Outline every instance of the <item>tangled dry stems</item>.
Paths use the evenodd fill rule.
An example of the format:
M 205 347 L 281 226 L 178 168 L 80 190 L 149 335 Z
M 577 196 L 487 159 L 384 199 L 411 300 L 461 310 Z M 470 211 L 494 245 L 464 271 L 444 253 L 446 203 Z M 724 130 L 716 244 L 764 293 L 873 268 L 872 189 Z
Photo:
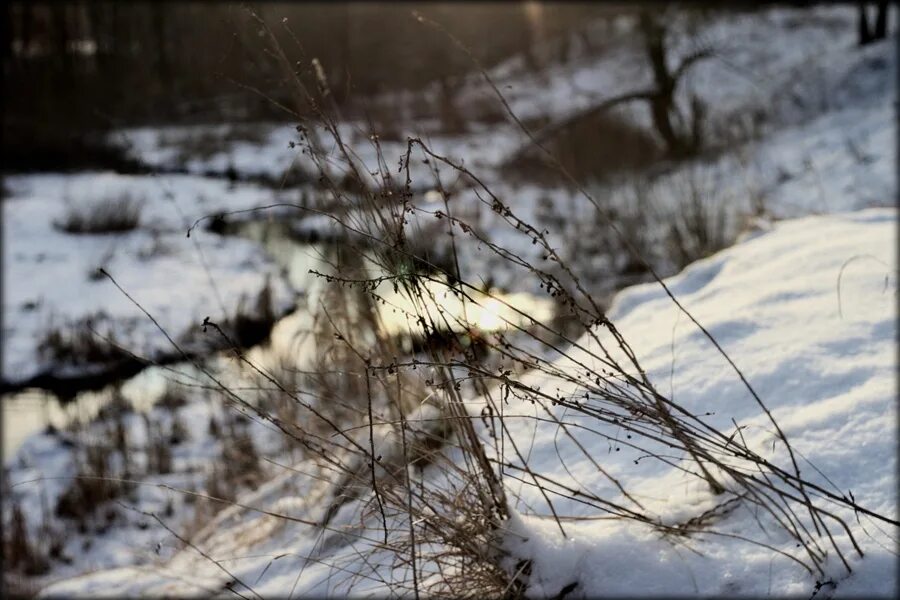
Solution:
M 896 522 L 801 476 L 789 440 L 733 361 L 735 372 L 771 423 L 787 457 L 783 466 L 751 449 L 740 426 L 722 431 L 661 392 L 647 376 L 635 353 L 564 257 L 548 240 L 549 231 L 522 218 L 470 169 L 434 152 L 422 139 L 410 138 L 398 172 L 388 166 L 376 135 L 372 139 L 379 165 L 364 172 L 351 147 L 341 138 L 324 80 L 314 92 L 292 75 L 291 63 L 263 21 L 274 57 L 282 63 L 301 97 L 316 110 L 314 120 L 298 116 L 302 150 L 319 169 L 321 186 L 332 195 L 331 212 L 297 205 L 296 209 L 326 216 L 348 233 L 346 249 L 335 261 L 313 329 L 318 360 L 304 369 L 275 373 L 252 362 L 235 343 L 234 356 L 258 381 L 254 399 L 197 365 L 226 404 L 279 429 L 312 468 L 307 473 L 330 481 L 323 514 L 310 520 L 265 513 L 313 527 L 333 543 L 363 557 L 361 571 L 345 573 L 345 586 L 380 577 L 380 556 L 390 556 L 391 589 L 397 593 L 505 597 L 521 595 L 527 588 L 530 562 L 508 554 L 504 543 L 514 499 L 505 483 L 518 481 L 539 494 L 563 537 L 568 516 L 556 512 L 556 498 L 574 498 L 603 517 L 633 522 L 672 540 L 701 535 L 743 539 L 798 564 L 815 578 L 823 578 L 832 552 L 849 571 L 848 553 L 863 553 L 839 511 L 847 508 L 897 526 Z M 704 482 L 717 500 L 713 509 L 679 522 L 665 522 L 633 496 L 582 444 L 588 435 L 631 450 Z M 533 317 L 465 278 L 460 270 L 456 244 L 478 243 L 521 277 L 534 278 L 565 310 L 580 329 L 578 336 Z M 537 264 L 480 232 L 445 201 L 444 210 L 427 210 L 415 205 L 410 162 L 421 158 L 456 174 L 497 221 L 544 252 Z M 534 421 L 551 424 L 581 452 L 578 461 L 591 464 L 615 492 L 597 492 L 568 478 L 533 467 L 517 441 L 507 409 L 511 401 L 535 408 Z M 717 521 L 740 504 L 751 506 L 795 542 L 798 553 L 715 528 Z M 522 321 L 505 320 L 506 331 L 479 336 L 480 353 L 465 335 L 479 328 L 465 317 L 442 309 L 442 298 L 449 294 L 476 308 L 489 299 L 505 306 Z M 424 258 L 413 236 L 417 223 L 439 219 L 450 235 L 452 259 L 439 266 Z M 428 343 L 411 356 L 386 334 L 380 319 L 384 309 L 400 312 L 422 340 L 452 339 L 454 343 Z M 666 290 L 677 306 L 702 330 L 613 221 L 607 227 Z M 712 218 L 699 203 L 692 227 L 701 253 L 713 249 L 717 241 L 703 238 Z M 477 396 L 485 403 L 481 415 L 471 414 L 467 401 Z M 408 302 L 390 306 L 385 292 L 392 290 Z M 433 186 L 446 199 L 447 193 L 435 168 Z M 213 333 L 231 339 L 215 323 L 207 322 Z M 519 373 L 540 374 L 541 386 Z M 596 200 L 576 185 L 605 219 Z M 345 168 L 341 177 L 334 176 L 335 161 Z M 209 493 L 216 502 L 234 502 Z
M 388 546 L 387 512 L 410 517 L 405 543 L 391 546 L 401 562 L 411 567 L 408 584 L 417 595 L 422 581 L 416 571 L 422 564 L 446 566 L 440 585 L 451 586 L 453 571 L 465 563 L 479 564 L 490 574 L 485 592 L 507 591 L 517 576 L 502 569 L 497 534 L 503 529 L 510 505 L 502 481 L 514 477 L 539 490 L 564 536 L 564 525 L 554 509 L 552 497 L 576 495 L 599 512 L 646 525 L 667 536 L 706 535 L 736 536 L 712 528 L 713 517 L 739 502 L 755 505 L 796 541 L 804 553 L 797 557 L 757 540 L 748 539 L 799 564 L 813 575 L 822 578 L 828 554 L 833 550 L 849 571 L 845 548 L 836 541 L 833 530 L 844 533 L 853 551 L 862 552 L 847 524 L 828 504 L 860 509 L 851 499 L 801 478 L 789 441 L 735 365 L 735 371 L 773 424 L 793 466 L 780 467 L 748 447 L 738 426 L 732 434 L 720 431 L 660 392 L 648 378 L 630 347 L 547 238 L 547 232 L 523 220 L 469 169 L 432 151 L 422 140 L 411 138 L 399 171 L 406 179 L 399 187 L 385 161 L 377 137 L 371 139 L 379 158 L 377 171 L 361 173 L 332 116 L 320 109 L 317 124 L 297 127 L 304 133 L 305 153 L 320 166 L 320 182 L 353 211 L 329 216 L 370 247 L 366 257 L 381 275 L 365 278 L 344 272 L 328 278 L 332 284 L 363 289 L 375 303 L 386 304 L 381 288 L 386 281 L 404 294 L 414 310 L 406 311 L 411 327 L 420 328 L 424 336 L 448 330 L 466 317 L 442 312 L 436 293 L 423 282 L 437 283 L 475 307 L 477 287 L 459 278 L 461 273 L 431 264 L 435 276 L 410 270 L 408 222 L 422 217 L 444 219 L 451 236 L 466 236 L 492 251 L 511 268 L 538 279 L 549 295 L 561 299 L 584 329 L 581 342 L 534 320 L 530 328 L 507 321 L 511 333 L 487 338 L 489 352 L 520 371 L 539 372 L 573 392 L 555 395 L 510 375 L 514 369 L 490 370 L 460 342 L 455 348 L 427 347 L 424 358 L 388 362 L 380 343 L 363 347 L 340 332 L 335 335 L 357 354 L 367 381 L 369 450 L 356 442 L 344 447 L 370 467 L 371 479 L 366 488 L 364 468 L 352 472 L 379 509 Z M 573 488 L 549 474 L 532 471 L 503 420 L 502 403 L 511 396 L 539 407 L 563 434 L 574 440 L 576 427 L 611 440 L 603 425 L 627 431 L 632 441 L 616 441 L 702 480 L 722 499 L 714 510 L 681 523 L 665 524 L 645 509 L 584 450 L 584 456 L 621 492 L 621 501 Z M 413 203 L 410 161 L 415 156 L 449 168 L 469 184 L 479 200 L 519 235 L 527 236 L 557 268 L 553 273 L 479 234 L 477 229 L 449 211 L 425 211 Z M 412 435 L 399 376 L 417 370 L 451 435 L 429 451 L 431 476 L 410 480 Z M 694 210 L 673 236 L 685 255 L 706 254 L 723 243 L 708 234 L 723 229 L 693 187 Z M 335 186 L 323 165 L 328 155 L 314 132 L 319 126 L 331 137 L 339 158 L 364 192 L 354 199 L 345 195 L 346 185 Z M 463 400 L 464 390 L 484 397 L 492 420 L 493 454 L 476 430 Z M 401 441 L 401 469 L 382 468 L 384 457 L 375 453 L 374 432 L 386 423 Z M 557 417 L 556 406 L 594 422 L 591 428 Z M 435 485 L 435 471 L 467 490 L 460 496 L 453 484 Z M 566 345 L 549 343 L 536 332 L 548 329 Z M 324 81 L 314 106 L 327 105 Z M 558 368 L 561 358 L 578 366 L 575 370 Z M 393 420 L 378 422 L 374 414 L 394 414 Z M 461 464 L 445 460 L 452 448 Z M 687 463 L 671 458 L 672 453 L 690 457 Z M 439 176 L 434 186 L 446 198 Z M 392 377 L 399 378 L 395 392 L 389 382 Z M 466 331 L 474 324 L 460 323 Z
M 69 234 L 93 234 L 120 233 L 135 230 L 139 225 L 142 206 L 142 200 L 126 193 L 119 196 L 113 196 L 85 204 L 70 204 L 62 220 L 53 222 L 56 228 Z
M 511 573 L 502 541 L 512 501 L 503 482 L 516 479 L 538 491 L 563 536 L 565 519 L 554 509 L 554 497 L 575 497 L 604 516 L 636 522 L 672 539 L 697 535 L 736 538 L 761 546 L 800 565 L 815 577 L 824 577 L 827 558 L 833 550 L 848 570 L 847 551 L 862 553 L 848 525 L 836 512 L 842 506 L 897 525 L 836 492 L 802 478 L 787 437 L 734 363 L 718 347 L 771 422 L 789 457 L 790 467 L 776 464 L 748 447 L 740 427 L 722 432 L 660 392 L 647 376 L 629 345 L 547 237 L 548 231 L 523 220 L 471 170 L 433 151 L 421 139 L 411 138 L 400 166 L 401 182 L 387 165 L 377 135 L 370 138 L 378 157 L 377 169 L 363 171 L 352 149 L 341 138 L 333 114 L 319 107 L 312 122 L 298 116 L 303 152 L 319 167 L 319 181 L 342 210 L 325 212 L 297 206 L 332 218 L 360 248 L 359 263 L 322 276 L 366 307 L 364 317 L 333 300 L 322 309 L 343 352 L 332 346 L 326 372 L 340 372 L 347 379 L 328 404 L 292 395 L 310 416 L 292 430 L 299 444 L 335 478 L 331 503 L 318 525 L 326 531 L 344 508 L 358 503 L 369 542 L 353 548 L 364 555 L 387 551 L 394 557 L 391 586 L 395 591 L 460 593 L 461 574 L 476 572 L 478 585 L 464 588 L 479 595 L 502 596 L 525 591 L 530 566 L 520 559 Z M 432 284 L 476 307 L 480 288 L 460 277 L 456 238 L 467 238 L 494 253 L 510 269 L 540 281 L 540 287 L 566 307 L 581 328 L 581 339 L 534 319 L 490 293 L 486 295 L 522 316 L 530 327 L 506 320 L 507 332 L 484 337 L 489 356 L 505 367 L 493 368 L 456 334 L 456 345 L 426 345 L 418 355 L 402 357 L 377 324 L 376 306 L 386 306 L 385 285 L 404 296 L 412 309 L 393 306 L 424 339 L 448 332 L 477 329 L 462 315 L 445 312 Z M 712 510 L 679 523 L 666 523 L 646 509 L 575 440 L 587 433 L 627 447 L 703 481 L 720 500 Z M 455 216 L 446 201 L 444 211 L 425 210 L 415 205 L 410 164 L 414 157 L 455 171 L 479 200 L 515 233 L 543 249 L 545 263 L 538 265 L 481 234 L 478 228 Z M 505 420 L 503 408 L 510 398 L 536 406 L 541 414 L 533 419 L 552 423 L 617 490 L 616 497 L 595 493 L 552 474 L 532 469 Z M 740 503 L 755 507 L 796 542 L 802 553 L 792 554 L 765 542 L 715 530 L 716 521 Z M 455 268 L 430 264 L 425 272 L 410 265 L 426 263 L 410 238 L 410 222 L 437 218 L 447 224 Z M 683 226 L 697 238 L 691 252 L 707 253 L 719 243 L 707 235 L 714 224 L 697 199 L 697 209 Z M 490 426 L 487 438 L 477 432 L 464 398 L 482 396 Z M 675 303 L 715 344 L 715 340 L 686 311 L 627 238 L 622 242 L 662 285 Z M 296 89 L 316 107 L 328 106 L 327 83 L 310 93 L 297 78 Z M 539 388 L 515 373 L 539 373 L 552 383 Z M 284 50 L 275 44 L 272 55 L 289 66 Z M 332 174 L 335 160 L 346 169 L 339 182 Z M 322 131 L 336 151 L 329 154 L 320 138 Z M 566 394 L 547 392 L 557 383 L 571 391 Z M 436 168 L 434 187 L 447 199 Z M 556 407 L 584 420 L 561 419 Z M 628 432 L 626 441 L 613 436 L 613 430 Z M 680 246 L 687 247 L 684 232 L 680 232 Z M 576 185 L 593 205 L 597 201 Z M 613 222 L 609 229 L 624 238 Z M 576 368 L 559 368 L 564 360 Z M 363 263 L 378 275 L 367 275 Z M 334 387 L 318 384 L 318 392 Z

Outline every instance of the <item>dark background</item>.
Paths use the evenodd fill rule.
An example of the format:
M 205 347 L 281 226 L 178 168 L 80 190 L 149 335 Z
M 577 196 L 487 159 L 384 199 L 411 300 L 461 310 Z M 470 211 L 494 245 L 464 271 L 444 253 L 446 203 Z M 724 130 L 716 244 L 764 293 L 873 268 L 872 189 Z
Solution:
M 92 135 L 114 127 L 143 124 L 214 122 L 290 118 L 251 87 L 279 102 L 290 103 L 284 72 L 266 51 L 267 40 L 254 13 L 272 29 L 291 61 L 319 58 L 338 104 L 350 107 L 359 99 L 390 90 L 415 90 L 435 80 L 452 87 L 455 77 L 472 69 L 471 60 L 447 39 L 411 16 L 414 10 L 438 22 L 467 46 L 487 67 L 516 52 L 533 49 L 535 43 L 578 28 L 591 18 L 615 16 L 628 8 L 608 3 L 439 3 L 433 2 L 351 3 L 51 2 L 7 3 L 3 10 L 3 156 L 5 168 L 60 167 L 66 155 L 90 152 Z M 309 66 L 298 75 L 310 81 Z

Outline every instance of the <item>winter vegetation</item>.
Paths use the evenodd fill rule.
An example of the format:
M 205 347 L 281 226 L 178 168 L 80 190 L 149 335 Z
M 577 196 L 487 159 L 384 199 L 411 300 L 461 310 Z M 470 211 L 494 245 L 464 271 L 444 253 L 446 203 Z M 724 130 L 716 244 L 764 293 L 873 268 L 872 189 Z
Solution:
M 691 596 L 895 597 L 898 589 L 896 80 L 896 9 L 883 3 L 718 9 L 689 5 L 576 6 L 528 2 L 518 5 L 402 5 L 384 8 L 416 56 L 389 69 L 396 50 L 381 32 L 361 32 L 376 16 L 371 6 L 339 4 L 310 17 L 334 35 L 318 35 L 300 6 L 195 7 L 176 3 L 114 10 L 104 5 L 13 6 L 7 10 L 9 77 L 30 81 L 4 111 L 5 155 L 21 151 L 3 174 L 2 516 L 3 594 L 15 597 L 433 597 L 563 598 Z M 71 102 L 85 134 L 70 152 L 49 119 L 54 101 L 35 75 L 78 71 L 98 85 Z M 233 33 L 233 54 L 212 43 L 187 62 L 189 30 Z M 121 98 L 116 126 L 91 120 L 104 98 Z M 214 65 L 231 87 L 227 97 L 193 71 Z M 193 103 L 222 101 L 214 122 L 191 118 Z M 111 76 L 145 55 L 152 70 Z M 173 100 L 148 117 L 146 98 Z M 491 23 L 502 31 L 494 41 L 476 34 Z

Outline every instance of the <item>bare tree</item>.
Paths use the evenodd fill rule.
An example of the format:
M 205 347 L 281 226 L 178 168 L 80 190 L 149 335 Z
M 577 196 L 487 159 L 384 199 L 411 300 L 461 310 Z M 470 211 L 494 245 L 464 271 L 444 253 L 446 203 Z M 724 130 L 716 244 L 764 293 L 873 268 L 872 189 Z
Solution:
M 698 96 L 691 94 L 687 109 L 680 107 L 678 100 L 678 88 L 691 68 L 701 61 L 715 56 L 715 49 L 708 47 L 701 47 L 680 58 L 674 68 L 670 68 L 670 49 L 667 43 L 668 30 L 665 21 L 666 14 L 645 10 L 638 14 L 638 27 L 644 54 L 653 76 L 653 82 L 651 87 L 621 94 L 605 100 L 560 122 L 553 123 L 539 132 L 535 137 L 540 144 L 549 140 L 561 132 L 570 131 L 581 123 L 618 106 L 632 101 L 643 101 L 649 103 L 655 131 L 662 141 L 666 154 L 671 158 L 679 159 L 695 155 L 702 149 L 704 142 L 704 121 L 706 114 L 706 105 Z M 529 151 L 530 144 L 518 152 L 513 161 L 517 160 Z
M 692 95 L 690 115 L 689 119 L 685 119 L 676 102 L 676 90 L 683 77 L 692 66 L 699 61 L 712 55 L 711 49 L 701 49 L 684 57 L 674 70 L 670 70 L 666 42 L 667 31 L 663 21 L 664 15 L 643 11 L 639 17 L 639 27 L 642 34 L 645 54 L 653 72 L 655 89 L 646 94 L 645 99 L 649 102 L 655 128 L 663 140 L 670 155 L 677 158 L 695 154 L 702 145 L 704 106 L 698 97 Z

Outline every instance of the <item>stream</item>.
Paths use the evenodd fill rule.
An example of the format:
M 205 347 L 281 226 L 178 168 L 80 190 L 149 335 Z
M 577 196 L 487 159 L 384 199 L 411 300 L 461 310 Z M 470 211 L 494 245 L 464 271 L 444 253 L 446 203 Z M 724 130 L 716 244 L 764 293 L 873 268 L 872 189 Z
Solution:
M 324 295 L 328 284 L 322 275 L 334 275 L 337 256 L 355 255 L 356 268 L 364 271 L 367 277 L 374 278 L 383 273 L 372 267 L 371 251 L 356 248 L 351 252 L 340 252 L 347 247 L 347 240 L 330 239 L 298 229 L 295 221 L 271 217 L 217 224 L 219 234 L 244 238 L 259 243 L 280 268 L 282 275 L 296 292 L 293 309 L 274 323 L 264 341 L 245 350 L 245 356 L 255 364 L 266 368 L 277 365 L 298 369 L 313 368 L 317 353 L 313 336 L 308 335 L 314 327 L 315 315 L 328 300 Z M 135 375 L 118 379 L 99 389 L 80 389 L 66 399 L 46 389 L 34 387 L 6 394 L 2 398 L 3 449 L 4 463 L 10 459 L 28 436 L 50 427 L 62 429 L 75 420 L 87 422 L 94 418 L 112 396 L 116 387 L 136 410 L 149 410 L 164 393 L 171 379 L 183 380 L 181 373 L 199 380 L 206 378 L 192 363 L 181 361 L 159 366 L 145 366 Z M 423 283 L 434 299 L 419 309 L 448 324 L 448 329 L 459 332 L 467 330 L 457 319 L 486 333 L 508 328 L 507 321 L 527 327 L 526 319 L 514 311 L 511 306 L 543 322 L 554 317 L 556 308 L 549 299 L 523 293 L 509 294 L 493 293 L 493 298 L 481 297 L 479 303 L 463 302 L 438 281 Z M 385 301 L 376 308 L 375 326 L 386 336 L 399 341 L 404 352 L 412 353 L 418 328 L 407 315 L 417 311 L 389 282 L 382 282 L 373 291 Z M 201 359 L 203 365 L 227 380 L 238 381 L 241 368 L 230 351 L 220 351 Z M 360 294 L 348 296 L 359 304 Z

